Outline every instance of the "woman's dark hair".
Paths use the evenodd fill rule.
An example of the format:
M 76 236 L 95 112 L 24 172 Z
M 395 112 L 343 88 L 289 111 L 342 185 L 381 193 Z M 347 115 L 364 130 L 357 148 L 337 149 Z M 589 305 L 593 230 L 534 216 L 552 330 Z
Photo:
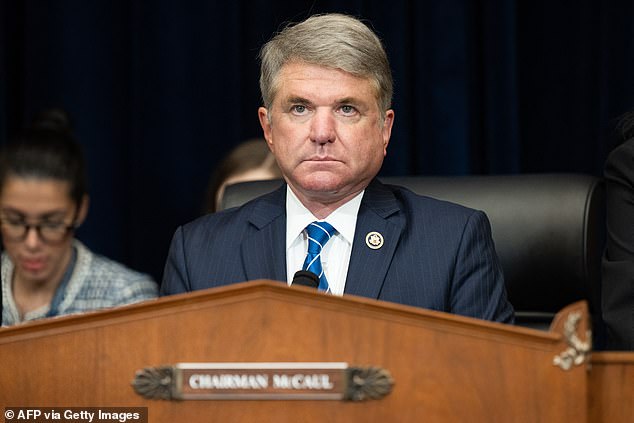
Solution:
M 13 176 L 22 178 L 53 179 L 69 183 L 71 199 L 79 206 L 88 189 L 85 165 L 82 149 L 73 136 L 70 119 L 66 112 L 60 109 L 47 109 L 38 114 L 31 125 L 3 147 L 0 153 L 0 189 L 3 189 L 7 178 Z

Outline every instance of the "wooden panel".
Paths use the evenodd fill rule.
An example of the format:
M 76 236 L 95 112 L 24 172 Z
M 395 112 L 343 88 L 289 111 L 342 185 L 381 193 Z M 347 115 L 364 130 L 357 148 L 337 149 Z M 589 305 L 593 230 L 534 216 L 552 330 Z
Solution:
M 589 374 L 589 422 L 624 423 L 634 422 L 634 352 L 600 352 L 592 354 L 591 363 L 591 370 Z
M 253 422 L 393 421 L 406 422 L 519 421 L 586 421 L 587 395 L 585 364 L 566 371 L 553 365 L 553 357 L 568 348 L 561 333 L 537 331 L 361 298 L 328 296 L 305 288 L 289 288 L 277 282 L 254 282 L 176 296 L 110 310 L 37 322 L 0 330 L 0 353 L 3 369 L 0 375 L 0 404 L 29 406 L 148 406 L 151 422 L 210 421 Z M 174 402 L 144 399 L 134 393 L 130 384 L 137 369 L 179 362 L 344 362 L 361 366 L 379 366 L 390 371 L 395 381 L 393 392 L 384 399 L 359 403 L 332 401 L 188 401 Z

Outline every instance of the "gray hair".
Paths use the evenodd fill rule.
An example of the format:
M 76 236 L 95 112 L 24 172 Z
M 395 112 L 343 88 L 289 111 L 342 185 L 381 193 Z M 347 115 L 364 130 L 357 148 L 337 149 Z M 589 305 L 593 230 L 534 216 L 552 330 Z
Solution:
M 382 117 L 391 106 L 393 87 L 392 75 L 386 53 L 380 40 L 372 30 L 361 21 L 353 17 L 341 14 L 325 14 L 312 16 L 300 23 L 289 25 L 276 35 L 262 47 L 259 57 L 261 61 L 260 88 L 264 106 L 270 108 L 277 93 L 277 77 L 282 67 L 289 62 L 302 62 L 342 70 L 358 77 L 369 78 L 375 89 L 377 101 Z

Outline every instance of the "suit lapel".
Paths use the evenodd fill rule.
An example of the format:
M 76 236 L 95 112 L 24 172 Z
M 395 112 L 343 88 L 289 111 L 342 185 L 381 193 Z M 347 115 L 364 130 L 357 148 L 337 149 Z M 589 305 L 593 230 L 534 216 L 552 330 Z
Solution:
M 346 294 L 358 295 L 370 298 L 378 298 L 385 279 L 386 274 L 405 226 L 405 220 L 399 212 L 400 206 L 393 194 L 386 186 L 375 179 L 366 189 L 359 211 L 345 289 Z M 376 232 L 384 239 L 381 248 L 369 248 L 366 238 L 371 232 Z
M 279 281 L 286 281 L 286 217 L 285 208 L 286 184 L 278 189 L 260 198 L 254 208 L 252 213 L 248 218 L 249 224 L 248 233 L 241 245 L 242 260 L 247 280 L 252 280 L 266 278 Z

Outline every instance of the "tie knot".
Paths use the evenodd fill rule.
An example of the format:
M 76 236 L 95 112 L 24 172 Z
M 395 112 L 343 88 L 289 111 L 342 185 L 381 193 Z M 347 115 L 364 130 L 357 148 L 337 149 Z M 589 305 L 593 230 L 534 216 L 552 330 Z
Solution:
M 308 251 L 314 254 L 318 254 L 329 239 L 333 236 L 336 231 L 333 226 L 326 222 L 320 222 L 316 221 L 309 224 L 306 228 L 307 233 L 308 237 Z

